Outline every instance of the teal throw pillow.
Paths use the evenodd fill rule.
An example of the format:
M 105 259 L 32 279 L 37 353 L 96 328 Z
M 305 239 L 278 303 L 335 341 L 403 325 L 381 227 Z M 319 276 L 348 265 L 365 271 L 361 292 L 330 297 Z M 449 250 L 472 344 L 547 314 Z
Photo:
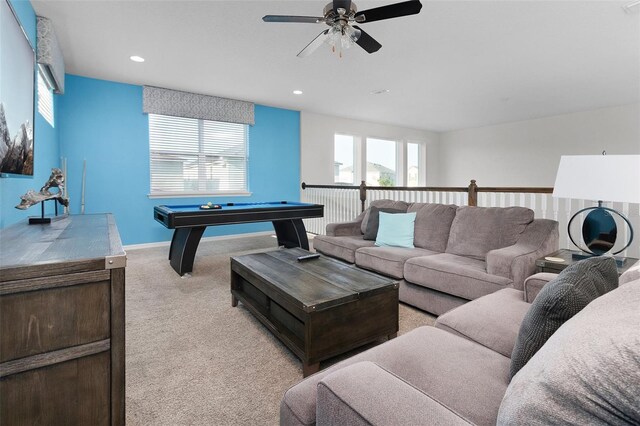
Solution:
M 397 247 L 414 248 L 414 228 L 416 213 L 389 213 L 379 212 L 379 223 L 378 232 L 375 243 L 376 246 L 390 246 Z

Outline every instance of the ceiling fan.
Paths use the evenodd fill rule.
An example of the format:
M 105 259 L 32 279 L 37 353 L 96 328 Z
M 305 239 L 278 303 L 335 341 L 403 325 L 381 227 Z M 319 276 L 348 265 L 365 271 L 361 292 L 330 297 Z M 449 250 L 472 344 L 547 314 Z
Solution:
M 325 6 L 322 17 L 275 15 L 267 15 L 262 18 L 264 22 L 305 23 L 326 23 L 330 28 L 323 31 L 302 50 L 298 53 L 297 57 L 306 57 L 314 51 L 325 42 L 332 46 L 333 51 L 337 51 L 342 57 L 342 49 L 349 48 L 354 42 L 369 53 L 374 53 L 382 47 L 376 40 L 354 23 L 362 24 L 387 19 L 416 14 L 420 12 L 422 5 L 419 0 L 411 0 L 370 9 L 363 11 L 358 11 L 356 5 L 350 0 L 334 0 Z

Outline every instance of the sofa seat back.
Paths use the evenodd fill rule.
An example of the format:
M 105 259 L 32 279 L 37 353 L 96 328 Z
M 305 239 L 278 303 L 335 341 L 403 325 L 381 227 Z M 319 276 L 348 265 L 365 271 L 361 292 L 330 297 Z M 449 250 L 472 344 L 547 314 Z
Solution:
M 407 212 L 415 212 L 416 214 L 414 229 L 414 246 L 420 248 L 442 253 L 446 250 L 448 240 L 452 223 L 456 215 L 457 205 L 450 205 L 426 203 L 414 203 L 408 206 Z
M 534 219 L 534 213 L 531 209 L 520 207 L 492 208 L 463 206 L 458 208 L 452 224 L 446 249 L 447 253 L 474 258 L 474 259 L 485 260 L 488 252 L 494 250 L 514 245 L 526 228 Z

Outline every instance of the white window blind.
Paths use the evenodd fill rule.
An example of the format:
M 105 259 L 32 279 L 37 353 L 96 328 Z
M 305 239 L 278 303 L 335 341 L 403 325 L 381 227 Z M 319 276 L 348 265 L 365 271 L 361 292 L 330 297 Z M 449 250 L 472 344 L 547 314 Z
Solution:
M 149 114 L 151 196 L 209 195 L 239 193 L 247 192 L 247 150 L 248 128 L 246 124 L 231 123 L 153 114 Z
M 48 86 L 46 81 L 42 74 L 42 70 L 38 70 L 38 75 L 37 79 L 38 87 L 38 111 L 53 128 L 54 126 L 54 119 L 53 92 L 50 86 Z

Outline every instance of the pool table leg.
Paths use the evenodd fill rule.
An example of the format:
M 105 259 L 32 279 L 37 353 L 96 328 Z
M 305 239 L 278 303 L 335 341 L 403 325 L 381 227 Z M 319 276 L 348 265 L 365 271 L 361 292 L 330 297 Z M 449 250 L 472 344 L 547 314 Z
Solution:
M 309 250 L 309 244 L 304 224 L 302 219 L 288 219 L 284 220 L 272 221 L 279 245 L 288 248 L 300 247 L 306 250 Z
M 169 257 L 170 263 L 174 270 L 181 276 L 192 271 L 196 251 L 200 240 L 206 228 L 204 225 L 197 227 L 179 228 L 175 229 L 171 244 Z

